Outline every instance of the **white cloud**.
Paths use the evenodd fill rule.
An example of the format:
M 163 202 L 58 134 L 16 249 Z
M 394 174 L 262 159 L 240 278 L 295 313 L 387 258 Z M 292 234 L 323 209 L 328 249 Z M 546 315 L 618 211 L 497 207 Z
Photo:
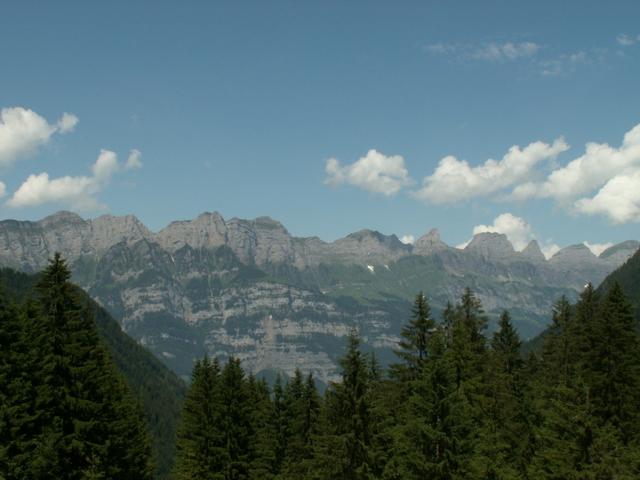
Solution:
M 424 178 L 422 188 L 412 194 L 417 198 L 434 203 L 452 203 L 479 196 L 486 196 L 526 180 L 530 177 L 532 170 L 542 161 L 556 158 L 560 153 L 566 151 L 569 147 L 562 138 L 557 138 L 552 145 L 541 142 L 534 142 L 522 149 L 518 146 L 512 146 L 499 162 L 490 158 L 481 165 L 472 168 L 466 160 L 459 160 L 453 156 L 447 156 L 441 160 L 433 174 Z
M 561 249 L 561 247 L 554 243 L 546 243 L 540 246 L 542 253 L 548 259 L 550 258 Z
M 0 197 L 4 197 L 6 194 L 6 187 L 5 183 L 0 181 Z
M 629 35 L 622 33 L 624 34 L 619 34 L 616 38 L 617 43 L 622 46 L 625 47 L 634 45 L 636 43 L 636 39 Z
M 591 198 L 583 198 L 576 201 L 574 205 L 577 212 L 588 215 L 603 215 L 607 217 L 615 224 L 621 224 L 631 222 L 640 222 L 640 166 L 617 175 L 612 178 Z
M 334 186 L 349 184 L 370 192 L 391 196 L 396 194 L 401 188 L 412 184 L 402 156 L 387 156 L 371 148 L 363 158 L 362 157 L 352 164 L 343 166 L 334 158 L 327 160 L 325 168 L 327 176 L 324 183 Z
M 402 236 L 400 239 L 401 242 L 405 244 L 413 244 L 415 243 L 415 239 L 414 235 L 407 234 L 407 235 Z
M 496 43 L 490 43 L 476 49 L 471 53 L 471 57 L 476 59 L 483 60 L 493 61 L 514 60 L 535 55 L 540 48 L 536 43 L 530 42 L 515 43 L 509 42 L 500 44 Z
M 65 133 L 72 132 L 78 122 L 78 117 L 72 114 L 65 112 L 57 123 L 57 128 L 60 133 Z
M 588 64 L 592 62 L 590 55 L 583 51 L 578 51 L 578 52 L 562 54 L 554 58 L 549 58 L 541 60 L 538 64 L 540 68 L 540 73 L 544 76 L 552 77 L 559 76 L 574 72 L 576 68 L 582 65 Z M 603 55 L 601 51 L 599 55 Z
M 525 248 L 534 237 L 531 226 L 525 220 L 510 213 L 504 213 L 495 218 L 492 225 L 478 225 L 473 228 L 473 235 L 486 232 L 504 233 L 513 245 L 515 249 L 519 251 Z
M 512 61 L 533 56 L 540 50 L 540 46 L 533 42 L 509 42 L 499 43 L 493 42 L 482 44 L 465 44 L 445 43 L 440 42 L 426 45 L 425 50 L 432 54 L 443 55 L 454 55 L 464 59 L 488 61 L 494 62 L 501 61 Z
M 75 115 L 66 113 L 54 124 L 50 124 L 47 120 L 32 110 L 18 107 L 0 109 L 0 167 L 8 167 L 22 157 L 32 154 L 40 147 L 48 142 L 55 133 L 67 133 L 73 130 L 78 121 Z
M 125 161 L 124 170 L 140 169 L 143 165 L 141 159 L 141 153 L 138 149 L 134 149 L 130 151 L 130 152 L 126 162 Z
M 512 193 L 513 198 L 521 200 L 532 198 L 552 198 L 564 205 L 570 204 L 579 196 L 587 194 L 604 185 L 615 177 L 621 175 L 615 183 L 620 187 L 632 187 L 635 182 L 634 177 L 625 177 L 625 173 L 633 172 L 635 168 L 640 167 L 640 123 L 624 135 L 623 143 L 620 148 L 615 148 L 605 144 L 591 143 L 587 144 L 583 155 L 569 162 L 566 166 L 556 169 L 542 182 L 525 182 L 515 187 Z M 622 194 L 614 192 L 610 188 L 601 190 L 602 195 L 599 201 L 595 203 L 585 199 L 576 203 L 577 211 L 585 213 L 594 212 L 604 206 L 603 202 L 615 195 L 621 199 L 626 198 L 628 203 L 633 197 L 632 191 Z M 621 219 L 626 216 L 620 212 L 613 216 Z
M 108 150 L 101 150 L 100 155 L 91 168 L 93 176 L 67 176 L 51 179 L 46 172 L 30 175 L 6 203 L 8 206 L 16 208 L 37 206 L 47 203 L 55 203 L 68 205 L 74 209 L 85 211 L 103 209 L 97 198 L 97 194 L 107 187 L 115 173 L 121 169 L 115 153 Z
M 587 241 L 584 241 L 583 244 L 589 248 L 596 256 L 598 256 L 607 249 L 615 245 L 611 242 L 603 243 L 593 243 L 593 244 Z

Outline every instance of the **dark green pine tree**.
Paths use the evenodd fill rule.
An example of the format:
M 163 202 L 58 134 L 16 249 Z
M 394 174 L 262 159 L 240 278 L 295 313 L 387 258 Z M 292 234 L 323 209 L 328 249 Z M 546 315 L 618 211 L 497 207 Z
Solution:
M 251 448 L 255 433 L 252 423 L 252 408 L 250 404 L 251 396 L 246 378 L 239 359 L 230 358 L 222 370 L 221 381 L 221 403 L 222 407 L 221 422 L 221 429 L 223 436 L 223 443 L 225 450 L 226 461 L 223 472 L 225 480 L 244 480 L 249 478 L 250 466 L 252 458 Z
M 626 363 L 624 353 L 612 355 L 611 348 L 619 342 L 629 347 L 635 342 L 628 332 L 633 332 L 633 322 L 627 316 L 624 297 L 614 290 L 602 305 L 592 287 L 586 286 L 572 316 L 566 316 L 566 308 L 556 308 L 552 332 L 545 339 L 541 373 L 535 384 L 540 394 L 538 415 L 541 420 L 536 430 L 537 447 L 529 469 L 530 477 L 547 479 L 634 478 L 639 474 L 637 446 L 629 448 L 623 431 L 610 414 L 619 407 L 615 399 L 610 405 L 603 402 L 613 399 L 606 394 L 608 380 L 603 379 L 604 373 L 615 376 L 617 367 L 621 373 L 634 362 Z
M 30 376 L 28 349 L 24 327 L 25 323 L 21 313 L 8 299 L 4 291 L 0 291 L 0 477 L 9 480 L 17 479 L 23 477 L 20 467 L 24 459 L 24 455 L 29 449 L 29 425 L 30 409 L 33 397 L 33 391 Z
M 226 459 L 222 434 L 220 428 L 222 404 L 221 405 L 220 370 L 217 360 L 210 361 L 207 356 L 202 360 L 196 361 L 192 373 L 191 383 L 184 402 L 176 444 L 176 458 L 173 477 L 177 480 L 220 480 L 224 479 L 223 472 Z
M 276 436 L 275 443 L 275 459 L 277 471 L 280 471 L 285 460 L 289 434 L 289 422 L 287 409 L 281 375 L 278 373 L 275 380 L 273 390 L 273 422 Z
M 342 381 L 331 385 L 326 394 L 325 408 L 326 424 L 316 446 L 314 471 L 318 478 L 341 480 L 367 480 L 373 478 L 370 451 L 372 443 L 372 431 L 369 394 L 370 378 L 369 362 L 360 350 L 360 339 L 354 330 L 349 336 L 347 352 L 340 362 L 342 369 Z
M 459 388 L 465 385 L 467 393 L 472 395 L 477 392 L 485 363 L 486 345 L 486 340 L 484 333 L 487 323 L 487 319 L 480 301 L 468 287 L 463 293 L 459 302 L 456 306 L 452 321 L 450 336 L 450 342 L 448 349 L 455 366 L 456 374 L 456 383 Z
M 39 299 L 39 311 L 30 327 L 32 338 L 33 380 L 36 385 L 36 393 L 33 424 L 35 434 L 33 447 L 28 462 L 28 475 L 37 478 L 85 478 L 88 474 L 94 478 L 151 478 L 150 452 L 149 441 L 139 408 L 118 375 L 104 347 L 99 340 L 91 307 L 79 303 L 74 286 L 69 282 L 70 273 L 63 259 L 57 253 L 43 274 L 38 285 Z
M 610 423 L 619 430 L 625 444 L 640 435 L 640 417 L 637 406 L 640 405 L 640 344 L 632 309 L 619 284 L 615 282 L 603 299 L 600 311 L 589 329 L 591 334 L 589 356 L 585 365 L 586 369 L 585 377 L 591 388 L 591 397 L 596 415 L 605 423 Z
M 256 480 L 270 480 L 278 473 L 279 467 L 277 463 L 277 435 L 276 426 L 273 422 L 274 414 L 274 407 L 266 380 L 258 380 L 250 374 L 247 384 L 249 399 L 251 428 L 254 434 L 250 440 L 250 459 L 249 478 Z
M 320 431 L 320 414 L 321 404 L 313 376 L 309 374 L 304 383 L 300 383 L 300 391 L 296 386 L 288 396 L 289 401 L 288 408 L 289 416 L 287 450 L 279 478 L 285 480 L 295 480 L 309 477 L 313 468 L 313 460 L 314 442 Z M 297 385 L 297 373 L 291 383 Z M 300 393 L 292 396 L 293 392 Z
M 404 363 L 392 365 L 393 375 L 398 378 L 406 380 L 412 380 L 418 377 L 422 367 L 428 356 L 428 343 L 429 337 L 435 326 L 435 322 L 432 318 L 429 304 L 427 299 L 421 291 L 416 297 L 412 309 L 412 315 L 409 323 L 402 328 L 401 334 L 402 338 L 399 344 L 400 349 L 396 353 Z
M 414 383 L 413 392 L 405 405 L 395 406 L 404 410 L 399 422 L 393 429 L 393 453 L 388 461 L 382 479 L 387 480 L 417 480 L 427 478 L 435 480 L 447 480 L 469 478 L 474 478 L 470 460 L 474 450 L 474 434 L 475 423 L 472 415 L 473 411 L 463 388 L 457 387 L 456 364 L 448 347 L 448 329 L 443 325 L 437 328 L 430 337 L 429 342 L 430 355 L 419 377 Z
M 483 383 L 485 391 L 482 397 L 480 424 L 480 430 L 475 458 L 476 466 L 484 478 L 503 479 L 520 478 L 525 475 L 531 449 L 534 442 L 530 411 L 530 400 L 526 395 L 524 376 L 524 363 L 520 355 L 521 340 L 511 322 L 509 313 L 505 311 L 500 317 L 499 328 L 494 334 L 491 341 L 491 348 L 488 354 Z

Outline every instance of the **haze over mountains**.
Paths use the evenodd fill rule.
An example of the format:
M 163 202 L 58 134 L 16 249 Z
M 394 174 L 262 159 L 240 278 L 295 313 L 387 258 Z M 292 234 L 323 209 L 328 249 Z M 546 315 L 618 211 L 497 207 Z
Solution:
M 219 213 L 204 213 L 191 221 L 176 221 L 154 234 L 133 216 L 116 217 L 107 215 L 89 221 L 69 212 L 60 212 L 36 222 L 9 220 L 0 222 L 0 264 L 32 273 L 43 268 L 56 250 L 68 259 L 76 281 L 119 320 L 124 330 L 155 353 L 181 376 L 189 375 L 193 359 L 206 353 L 224 358 L 232 354 L 242 359 L 247 368 L 257 373 L 278 370 L 290 373 L 297 367 L 312 372 L 323 382 L 337 378 L 336 358 L 342 350 L 345 335 L 354 327 L 359 329 L 367 345 L 379 349 L 383 362 L 397 342 L 399 330 L 408 317 L 410 304 L 417 291 L 424 290 L 437 312 L 456 300 L 465 287 L 473 288 L 492 318 L 505 308 L 511 311 L 515 324 L 525 339 L 540 332 L 548 322 L 551 304 L 562 294 L 573 300 L 587 282 L 598 284 L 640 247 L 635 239 L 618 244 L 596 256 L 583 244 L 565 247 L 547 261 L 535 240 L 518 253 L 504 234 L 480 233 L 463 250 L 447 246 L 434 229 L 408 246 L 395 236 L 364 229 L 333 242 L 291 236 L 283 225 L 267 216 L 249 220 L 224 219 Z

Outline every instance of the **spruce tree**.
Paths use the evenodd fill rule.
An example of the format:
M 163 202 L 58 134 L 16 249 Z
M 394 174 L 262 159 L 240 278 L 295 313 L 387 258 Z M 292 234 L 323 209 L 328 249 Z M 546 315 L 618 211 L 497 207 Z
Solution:
M 176 460 L 174 470 L 174 479 L 179 480 L 222 480 L 225 457 L 223 438 L 220 430 L 221 414 L 220 370 L 217 360 L 210 361 L 206 356 L 203 360 L 196 361 L 192 373 L 191 383 L 184 402 L 179 429 L 177 434 L 176 451 Z
M 39 310 L 30 328 L 32 335 L 33 380 L 36 386 L 33 421 L 34 437 L 26 474 L 38 478 L 82 478 L 90 472 L 92 476 L 100 475 L 106 478 L 151 478 L 150 450 L 148 437 L 138 405 L 134 402 L 123 381 L 119 377 L 104 347 L 98 339 L 93 312 L 89 306 L 80 304 L 74 286 L 69 282 L 70 274 L 63 259 L 57 253 L 43 273 L 38 285 L 39 299 Z
M 640 433 L 639 416 L 637 408 L 640 403 L 640 345 L 632 309 L 619 284 L 615 282 L 605 296 L 599 312 L 590 328 L 591 335 L 589 356 L 585 365 L 585 376 L 591 387 L 591 400 L 594 404 L 595 414 L 605 423 L 610 423 L 620 431 L 623 440 L 626 444 Z
M 360 340 L 356 332 L 352 331 L 348 338 L 347 352 L 340 362 L 342 369 L 342 381 L 331 385 L 326 395 L 326 429 L 316 446 L 316 468 L 322 471 L 320 478 L 343 480 L 369 480 L 373 475 L 370 454 L 370 449 L 372 442 L 372 431 L 369 394 L 370 373 L 366 359 L 360 349 Z
M 230 358 L 222 370 L 221 379 L 221 428 L 225 453 L 224 480 L 244 480 L 249 478 L 250 465 L 252 457 L 251 452 L 252 441 L 255 434 L 252 423 L 250 402 L 251 397 L 246 378 L 239 359 Z
M 409 323 L 402 328 L 401 334 L 402 338 L 399 344 L 400 349 L 395 353 L 403 360 L 403 364 L 393 366 L 393 371 L 396 377 L 408 380 L 414 379 L 418 376 L 421 369 L 428 356 L 428 343 L 429 337 L 435 326 L 435 322 L 431 316 L 430 306 L 427 299 L 421 291 L 416 297 L 412 309 L 412 315 Z

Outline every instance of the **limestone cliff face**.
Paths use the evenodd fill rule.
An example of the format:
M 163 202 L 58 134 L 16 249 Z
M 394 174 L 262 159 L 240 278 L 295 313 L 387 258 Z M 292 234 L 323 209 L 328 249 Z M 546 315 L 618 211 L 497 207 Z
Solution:
M 562 294 L 574 299 L 587 281 L 596 284 L 623 262 L 640 246 L 634 240 L 617 245 L 597 257 L 583 246 L 566 247 L 547 262 L 535 241 L 518 253 L 503 234 L 478 234 L 463 251 L 446 245 L 435 230 L 417 240 L 414 246 L 402 244 L 396 237 L 365 229 L 333 242 L 291 236 L 282 224 L 265 216 L 253 220 L 225 219 L 218 213 L 205 213 L 192 220 L 174 222 L 155 234 L 134 217 L 103 216 L 89 221 L 69 212 L 61 212 L 36 222 L 8 220 L 0 222 L 0 264 L 32 272 L 43 268 L 56 250 L 68 259 L 76 281 L 119 319 L 124 330 L 150 349 L 181 375 L 188 376 L 194 359 L 205 354 L 222 357 L 237 356 L 254 372 L 277 370 L 290 374 L 297 368 L 312 372 L 325 383 L 338 377 L 337 357 L 343 352 L 344 338 L 351 329 L 358 329 L 367 344 L 378 349 L 382 362 L 391 360 L 402 324 L 407 320 L 412 299 L 420 289 L 428 295 L 437 316 L 447 301 L 455 301 L 467 285 L 476 292 L 492 318 L 507 307 L 524 338 L 540 332 L 548 322 L 552 303 Z

